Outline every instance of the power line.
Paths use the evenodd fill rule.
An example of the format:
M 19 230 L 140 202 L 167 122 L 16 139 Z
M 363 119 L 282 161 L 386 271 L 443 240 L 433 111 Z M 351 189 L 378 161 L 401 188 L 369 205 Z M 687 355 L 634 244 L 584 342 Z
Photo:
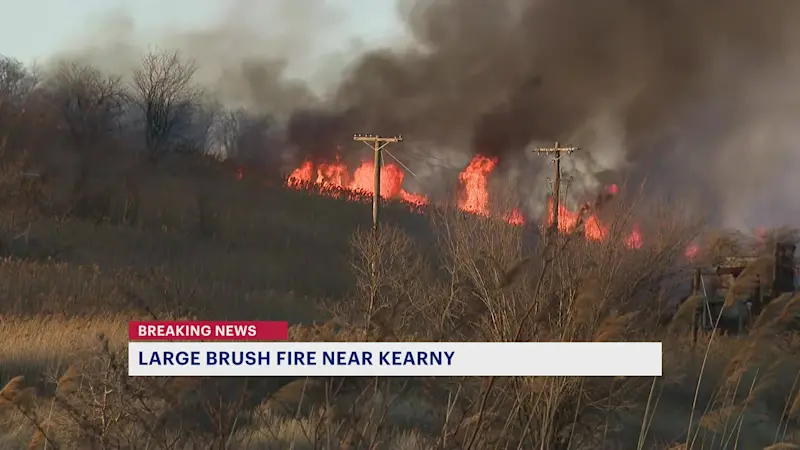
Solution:
M 386 137 L 382 137 L 375 135 L 354 134 L 353 140 L 363 142 L 371 148 L 374 152 L 374 182 L 373 205 L 373 232 L 377 232 L 379 223 L 380 193 L 381 182 L 380 175 L 380 170 L 382 162 L 382 151 L 388 144 L 402 142 L 402 136 Z
M 553 210 L 549 230 L 551 232 L 558 232 L 559 226 L 560 193 L 561 175 L 561 159 L 564 155 L 568 155 L 576 151 L 581 150 L 577 147 L 561 147 L 556 141 L 554 147 L 544 148 L 538 148 L 533 151 L 536 153 L 551 156 L 554 165 L 555 175 L 553 183 L 552 206 Z
M 387 150 L 383 150 L 392 158 L 402 167 L 413 176 L 418 179 L 420 178 L 412 171 L 412 170 L 396 157 L 391 153 Z

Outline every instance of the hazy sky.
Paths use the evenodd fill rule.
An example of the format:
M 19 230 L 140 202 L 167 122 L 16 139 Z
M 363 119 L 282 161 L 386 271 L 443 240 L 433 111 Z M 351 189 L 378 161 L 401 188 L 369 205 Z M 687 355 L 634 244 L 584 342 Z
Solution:
M 16 57 L 26 63 L 47 58 L 58 51 L 73 49 L 81 43 L 103 17 L 114 11 L 125 11 L 133 19 L 137 35 L 147 35 L 145 31 L 150 29 L 179 31 L 209 27 L 230 7 L 232 1 L 217 0 L 0 0 L 0 8 L 3 12 L 3 20 L 0 29 L 0 54 Z M 343 46 L 354 39 L 361 39 L 368 44 L 397 32 L 399 28 L 395 16 L 395 0 L 327 0 L 329 4 L 340 6 L 346 12 L 347 20 L 337 27 L 336 35 L 330 38 L 332 48 Z M 264 14 L 263 5 L 277 0 L 252 0 L 262 4 L 256 8 L 256 14 Z

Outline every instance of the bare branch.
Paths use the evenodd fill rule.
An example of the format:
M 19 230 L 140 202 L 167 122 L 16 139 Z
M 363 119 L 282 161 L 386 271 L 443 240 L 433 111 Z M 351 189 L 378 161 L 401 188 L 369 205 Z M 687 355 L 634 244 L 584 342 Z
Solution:
M 60 67 L 51 81 L 53 88 L 53 99 L 61 114 L 62 126 L 67 129 L 76 147 L 80 151 L 90 147 L 89 142 L 96 142 L 119 128 L 120 119 L 127 99 L 127 95 L 121 82 L 121 78 L 117 76 L 106 76 L 97 69 L 88 65 L 66 64 Z
M 133 73 L 133 87 L 136 97 L 137 104 L 143 114 L 145 133 L 145 144 L 151 160 L 155 160 L 173 148 L 171 140 L 176 127 L 190 119 L 203 91 L 192 82 L 197 69 L 193 61 L 183 60 L 177 52 L 153 52 L 144 56 L 140 67 Z

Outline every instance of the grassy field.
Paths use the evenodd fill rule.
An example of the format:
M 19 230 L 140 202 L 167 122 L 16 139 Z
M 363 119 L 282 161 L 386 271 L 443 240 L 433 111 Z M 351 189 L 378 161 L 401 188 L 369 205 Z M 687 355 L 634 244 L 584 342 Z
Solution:
M 66 208 L 57 179 L 28 183 L 15 160 L 2 162 L 0 210 L 0 383 L 0 448 L 97 449 L 472 449 L 800 449 L 800 339 L 783 331 L 800 309 L 800 297 L 776 299 L 746 337 L 706 335 L 693 344 L 685 324 L 697 299 L 691 298 L 664 324 L 660 317 L 676 282 L 689 283 L 679 263 L 684 246 L 701 230 L 667 207 L 640 211 L 649 240 L 635 253 L 620 244 L 630 216 L 618 209 L 608 240 L 598 244 L 567 236 L 545 242 L 534 237 L 536 231 L 467 216 L 445 209 L 423 217 L 395 204 L 386 207 L 384 231 L 376 238 L 367 232 L 370 206 L 271 186 L 250 178 L 236 182 L 230 170 L 210 163 L 192 170 L 163 167 L 139 178 L 133 187 L 103 182 L 90 197 L 99 208 Z M 657 379 L 496 378 L 482 379 L 128 379 L 125 366 L 126 323 L 135 318 L 289 319 L 294 340 L 487 340 L 664 341 L 665 376 Z M 365 270 L 377 261 L 380 271 Z

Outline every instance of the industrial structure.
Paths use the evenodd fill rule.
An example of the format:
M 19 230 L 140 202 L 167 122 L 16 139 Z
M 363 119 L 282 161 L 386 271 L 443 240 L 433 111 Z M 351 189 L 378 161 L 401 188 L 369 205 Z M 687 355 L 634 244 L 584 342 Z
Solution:
M 696 267 L 692 281 L 692 294 L 703 298 L 694 315 L 693 333 L 696 340 L 699 330 L 710 331 L 717 329 L 725 332 L 741 334 L 745 332 L 750 321 L 759 315 L 765 306 L 772 300 L 784 294 L 796 292 L 798 281 L 798 269 L 795 259 L 796 245 L 792 243 L 778 243 L 774 246 L 769 267 L 769 274 L 749 274 L 756 277 L 756 282 L 736 284 L 739 278 L 748 267 L 755 263 L 757 257 L 731 257 L 711 270 Z M 733 314 L 725 314 L 723 310 L 731 289 L 737 289 L 735 296 L 740 300 L 744 310 L 738 310 Z M 761 278 L 768 275 L 767 280 Z

